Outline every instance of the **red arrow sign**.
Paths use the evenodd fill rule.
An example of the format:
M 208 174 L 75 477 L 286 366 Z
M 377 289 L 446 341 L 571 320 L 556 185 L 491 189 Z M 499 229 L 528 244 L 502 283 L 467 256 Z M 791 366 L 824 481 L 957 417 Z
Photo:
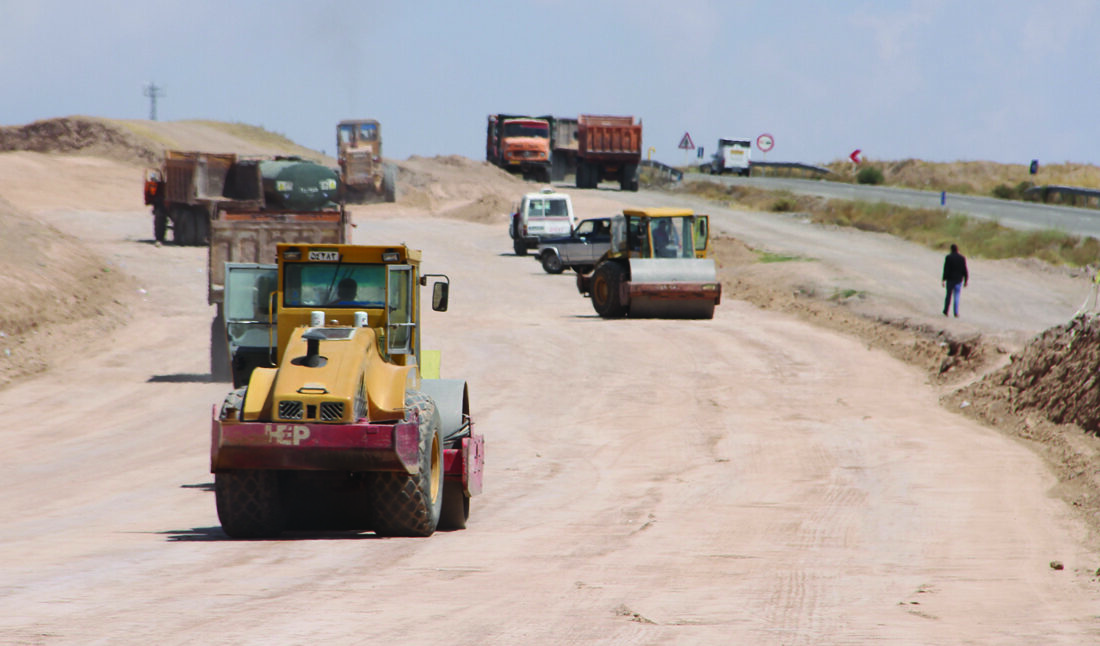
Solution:
M 860 154 L 862 149 L 856 149 L 849 156 L 851 160 L 856 164 L 861 164 Z

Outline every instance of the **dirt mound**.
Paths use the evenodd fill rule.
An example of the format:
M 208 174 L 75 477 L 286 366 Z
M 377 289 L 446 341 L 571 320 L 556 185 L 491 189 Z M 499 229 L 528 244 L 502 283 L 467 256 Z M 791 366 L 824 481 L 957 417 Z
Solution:
M 963 390 L 962 395 L 976 401 L 985 401 L 985 406 L 1018 416 L 1039 415 L 1056 424 L 1075 424 L 1088 433 L 1100 434 L 1100 389 L 1097 384 L 1100 373 L 1100 317 L 1081 314 L 1065 325 L 1050 328 L 1036 337 L 1018 353 L 1013 355 L 1008 365 L 987 375 L 981 382 Z
M 429 157 L 413 156 L 402 162 L 396 162 L 398 169 L 397 179 L 399 202 L 411 206 L 426 208 L 439 215 L 470 221 L 487 223 L 506 222 L 512 206 L 524 193 L 538 190 L 542 185 L 528 183 L 484 161 L 474 161 L 460 155 Z
M 0 275 L 0 370 L 0 387 L 26 375 L 37 373 L 49 367 L 49 359 L 80 352 L 80 348 L 117 324 L 126 308 L 126 295 L 134 293 L 136 286 L 132 279 L 110 263 L 89 250 L 83 243 L 33 218 L 17 212 L 10 204 L 0 199 L 0 257 L 4 258 Z
M 1077 316 L 1067 324 L 1051 328 L 1034 338 L 1012 357 L 1009 364 L 988 374 L 980 380 L 943 397 L 944 405 L 986 423 L 1000 431 L 1028 442 L 1048 463 L 1059 480 L 1053 492 L 1079 510 L 1096 533 L 1100 535 L 1100 407 L 1097 378 L 1100 368 L 1100 319 L 1094 315 Z
M 0 152 L 28 151 L 43 153 L 75 154 L 98 157 L 142 166 L 159 165 L 165 149 L 197 150 L 208 152 L 228 152 L 249 155 L 295 154 L 311 159 L 331 161 L 316 152 L 300 146 L 281 136 L 258 127 L 239 124 L 199 121 L 160 122 L 137 120 L 117 120 L 79 116 L 36 121 L 28 125 L 0 127 Z
M 44 153 L 76 153 L 113 159 L 135 164 L 155 164 L 161 158 L 163 148 L 153 141 L 130 132 L 110 120 L 88 117 L 69 117 L 37 121 L 27 125 L 0 128 L 0 152 L 29 151 Z

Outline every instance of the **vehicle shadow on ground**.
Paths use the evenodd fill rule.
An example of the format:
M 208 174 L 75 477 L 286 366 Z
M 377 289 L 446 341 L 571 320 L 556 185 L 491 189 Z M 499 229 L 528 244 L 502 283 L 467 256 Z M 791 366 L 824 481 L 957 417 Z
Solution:
M 367 539 L 374 540 L 384 538 L 369 532 L 351 531 L 300 531 L 292 530 L 283 532 L 279 537 L 273 538 L 245 539 L 235 539 L 228 536 L 220 526 L 196 527 L 188 529 L 164 530 L 155 533 L 166 537 L 166 542 L 219 542 L 290 541 L 313 540 L 360 540 Z
M 211 374 L 185 373 L 176 373 L 178 374 L 160 375 L 153 375 L 147 381 L 147 383 L 211 383 L 214 381 Z
M 212 482 L 204 482 L 206 483 L 188 484 L 184 484 L 180 485 L 181 488 L 190 489 L 199 489 L 203 491 L 211 492 L 215 492 L 215 484 Z

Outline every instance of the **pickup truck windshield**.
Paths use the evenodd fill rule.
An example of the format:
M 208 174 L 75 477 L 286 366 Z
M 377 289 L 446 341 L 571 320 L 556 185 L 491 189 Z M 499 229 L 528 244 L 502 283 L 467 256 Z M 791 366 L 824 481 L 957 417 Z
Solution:
M 383 308 L 385 301 L 386 277 L 386 266 L 381 264 L 307 263 L 287 263 L 284 267 L 284 307 L 352 307 Z

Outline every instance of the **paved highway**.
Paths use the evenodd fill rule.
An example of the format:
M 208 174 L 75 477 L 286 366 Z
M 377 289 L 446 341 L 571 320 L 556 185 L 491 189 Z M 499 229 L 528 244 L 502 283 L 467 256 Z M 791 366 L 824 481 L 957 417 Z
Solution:
M 1025 230 L 1051 229 L 1072 234 L 1100 238 L 1100 210 L 1058 206 L 948 193 L 946 197 L 946 207 L 949 211 L 974 217 L 995 220 L 1004 226 Z M 769 177 L 707 176 L 686 175 L 686 179 L 707 179 L 733 185 L 751 186 L 772 190 L 787 190 L 793 193 L 814 195 L 838 199 L 883 202 L 917 208 L 941 208 L 941 196 L 939 192 L 802 179 Z

